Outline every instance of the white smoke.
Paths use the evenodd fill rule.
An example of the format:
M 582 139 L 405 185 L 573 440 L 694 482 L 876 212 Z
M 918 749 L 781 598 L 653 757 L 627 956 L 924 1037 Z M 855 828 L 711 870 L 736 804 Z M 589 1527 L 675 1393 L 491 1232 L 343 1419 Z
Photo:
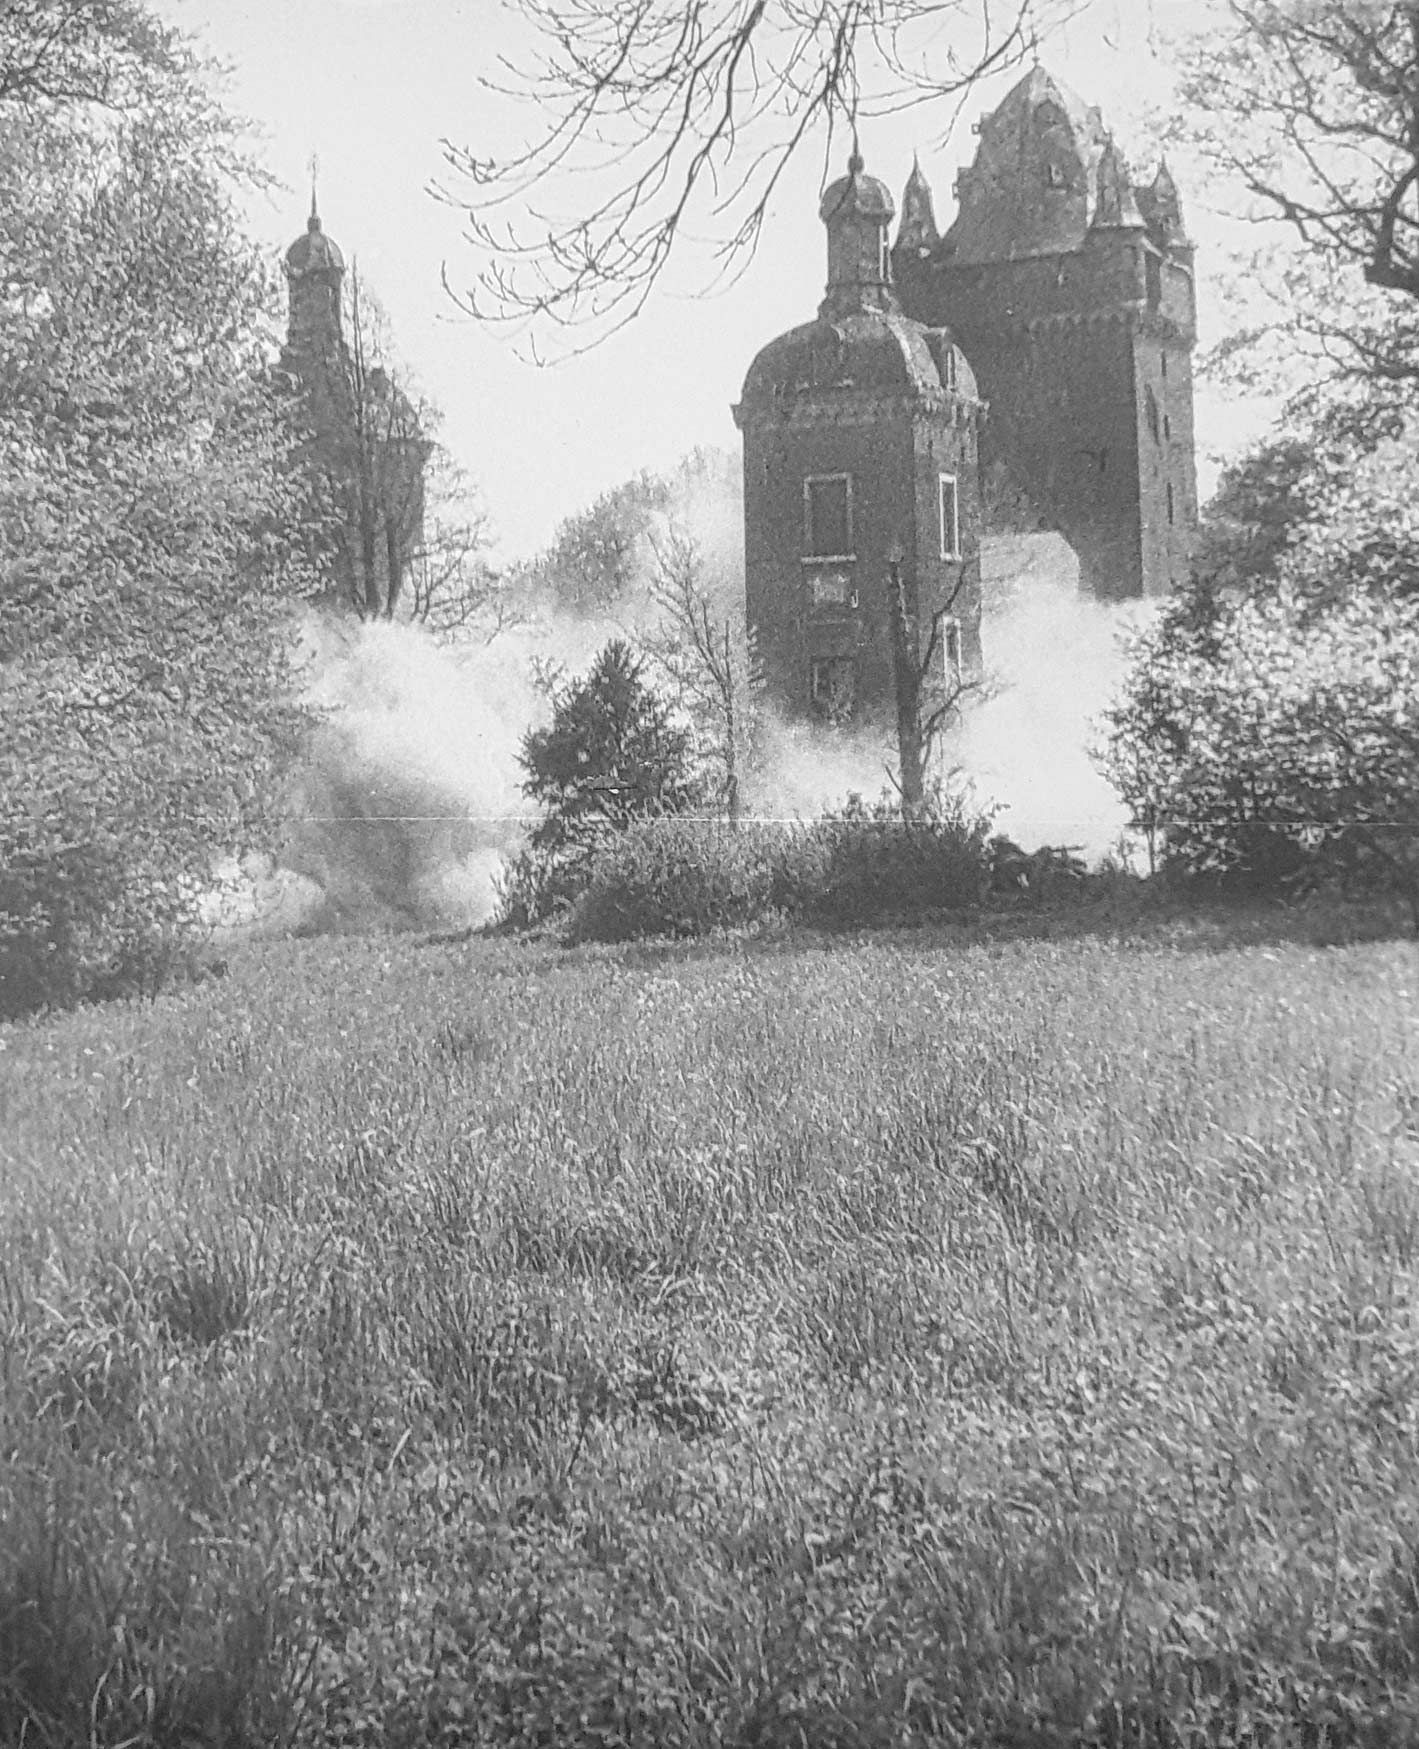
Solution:
M 609 637 L 635 637 L 656 612 L 644 591 L 633 594 L 614 620 L 562 619 L 502 633 L 489 644 L 442 645 L 417 627 L 315 620 L 308 629 L 310 697 L 326 714 L 293 800 L 291 837 L 278 864 L 256 859 L 224 865 L 204 910 L 217 932 L 477 926 L 493 916 L 504 862 L 524 843 L 531 807 L 521 792 L 520 746 L 527 731 L 547 720 L 550 706 L 537 667 L 582 676 Z M 996 827 L 1029 848 L 1042 843 L 1080 845 L 1092 861 L 1112 849 L 1126 826 L 1123 808 L 1088 758 L 1096 721 L 1123 674 L 1120 634 L 1153 611 L 1148 603 L 1105 604 L 1079 595 L 1077 562 L 1062 539 L 1046 535 L 993 540 L 984 548 L 983 648 L 994 692 L 973 706 L 942 748 L 943 766 L 959 768 L 980 800 L 1004 805 Z M 889 731 L 824 729 L 770 718 L 763 725 L 756 768 L 745 775 L 745 807 L 760 818 L 807 819 L 840 807 L 853 792 L 872 802 L 888 789 L 895 755 Z M 669 518 L 698 541 L 717 610 L 732 610 L 742 599 L 742 525 L 738 495 L 724 470 L 692 469 Z
M 1127 811 L 1089 757 L 1100 717 L 1124 675 L 1123 634 L 1145 623 L 1158 609 L 1152 601 L 1105 602 L 1080 594 L 1078 560 L 1060 536 L 1046 534 L 996 539 L 983 544 L 983 650 L 993 694 L 968 712 L 948 751 L 982 792 L 1004 806 L 996 828 L 1029 849 L 1044 844 L 1079 846 L 1091 862 L 1113 849 L 1127 828 Z

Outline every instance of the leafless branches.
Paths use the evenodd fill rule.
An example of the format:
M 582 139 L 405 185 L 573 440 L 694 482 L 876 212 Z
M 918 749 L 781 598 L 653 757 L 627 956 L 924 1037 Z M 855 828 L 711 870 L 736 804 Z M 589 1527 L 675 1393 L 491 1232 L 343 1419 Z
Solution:
M 1200 119 L 1201 145 L 1272 215 L 1290 224 L 1309 247 L 1361 271 L 1370 285 L 1419 297 L 1419 3 L 1407 0 L 1227 0 L 1232 29 L 1209 40 L 1194 60 L 1184 96 Z
M 444 153 L 452 179 L 435 186 L 437 196 L 464 211 L 475 266 L 469 282 L 445 268 L 445 284 L 465 312 L 523 325 L 534 355 L 549 336 L 560 353 L 579 352 L 636 317 L 683 237 L 709 237 L 716 280 L 732 278 L 751 258 L 774 195 L 791 161 L 815 142 L 828 154 L 835 130 L 911 104 L 963 98 L 980 79 L 1015 64 L 1048 28 L 1088 0 L 688 0 L 522 0 L 519 9 L 536 45 L 525 63 L 506 67 L 497 93 L 517 99 L 546 120 L 534 138 L 502 160 L 445 139 Z
M 983 680 L 964 671 L 960 657 L 958 611 L 971 574 L 964 566 L 946 601 L 932 613 L 923 644 L 919 610 L 898 562 L 889 563 L 887 578 L 887 604 L 892 643 L 899 769 L 896 779 L 904 820 L 909 824 L 924 817 L 926 809 L 926 776 L 937 741 L 958 714 L 965 699 L 983 689 Z M 955 632 L 955 650 L 949 648 Z
M 651 600 L 663 615 L 659 626 L 641 637 L 644 648 L 674 688 L 679 702 L 705 735 L 719 768 L 725 812 L 732 825 L 740 818 L 744 758 L 752 737 L 752 716 L 757 680 L 751 642 L 741 615 L 721 613 L 708 590 L 703 553 L 693 535 L 674 525 L 653 543 L 655 566 L 650 588 Z

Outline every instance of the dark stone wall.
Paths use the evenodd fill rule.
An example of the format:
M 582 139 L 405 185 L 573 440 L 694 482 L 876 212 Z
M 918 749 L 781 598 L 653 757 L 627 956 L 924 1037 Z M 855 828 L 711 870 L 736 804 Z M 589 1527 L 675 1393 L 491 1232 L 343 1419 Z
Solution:
M 1021 488 L 1039 525 L 1063 533 L 1080 558 L 1083 588 L 1104 599 L 1166 593 L 1184 575 L 1197 515 L 1190 352 L 1195 336 L 1193 285 L 1186 263 L 1161 257 L 1137 232 L 1093 233 L 1080 249 L 1022 259 L 961 265 L 939 258 L 898 259 L 899 293 L 909 316 L 950 328 L 971 361 L 988 413 L 981 445 L 983 465 L 992 476 L 999 469 Z M 1160 430 L 1153 438 L 1149 390 Z
M 813 660 L 849 656 L 857 662 L 855 719 L 889 721 L 895 708 L 888 612 L 889 565 L 898 554 L 909 603 L 916 603 L 922 633 L 965 577 L 952 612 L 960 624 L 963 662 L 979 666 L 979 500 L 976 411 L 973 403 L 951 396 L 932 406 L 907 396 L 878 396 L 840 391 L 798 397 L 790 407 L 744 404 L 736 411 L 744 433 L 744 462 L 747 608 L 770 695 L 791 715 L 811 715 L 810 673 Z M 812 475 L 846 474 L 852 477 L 853 553 L 846 564 L 805 558 L 804 481 Z M 962 557 L 943 559 L 940 549 L 939 474 L 957 474 Z

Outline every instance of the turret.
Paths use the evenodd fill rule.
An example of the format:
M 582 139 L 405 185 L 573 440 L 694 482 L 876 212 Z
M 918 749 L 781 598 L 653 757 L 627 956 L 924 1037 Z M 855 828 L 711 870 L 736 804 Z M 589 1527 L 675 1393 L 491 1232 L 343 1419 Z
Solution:
M 827 230 L 828 274 L 826 293 L 819 314 L 827 320 L 869 310 L 894 310 L 898 306 L 892 293 L 888 233 L 896 208 L 884 183 L 864 173 L 864 160 L 855 148 L 848 162 L 848 174 L 831 184 L 820 202 L 820 217 Z
M 293 350 L 312 349 L 321 350 L 342 345 L 341 292 L 345 263 L 339 247 L 323 232 L 314 188 L 306 231 L 288 248 L 284 260 L 289 299 L 288 346 Z
M 1095 210 L 1091 225 L 1091 235 L 1103 232 L 1143 232 L 1146 228 L 1124 159 L 1111 136 L 1100 159 L 1097 175 Z
M 1193 245 L 1186 232 L 1180 194 L 1165 157 L 1161 162 L 1150 188 L 1140 191 L 1139 204 L 1153 241 L 1160 250 L 1189 262 L 1193 253 Z
M 921 169 L 918 159 L 914 156 L 913 168 L 904 189 L 901 218 L 894 253 L 902 253 L 919 258 L 930 253 L 940 240 L 935 218 L 931 189 Z

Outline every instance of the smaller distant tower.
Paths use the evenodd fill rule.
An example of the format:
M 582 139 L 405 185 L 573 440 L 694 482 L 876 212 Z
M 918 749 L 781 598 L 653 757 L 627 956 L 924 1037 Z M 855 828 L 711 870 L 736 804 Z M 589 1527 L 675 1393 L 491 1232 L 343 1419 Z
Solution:
M 284 269 L 288 287 L 288 328 L 281 369 L 301 399 L 305 434 L 296 454 L 303 469 L 323 482 L 324 510 L 336 527 L 321 531 L 319 556 L 330 577 L 329 597 L 367 618 L 390 617 L 409 594 L 409 582 L 424 546 L 425 472 L 432 447 L 421 427 L 416 410 L 387 371 L 347 344 L 341 316 L 345 262 L 341 250 L 323 230 L 313 187 L 307 227 L 285 252 Z
M 888 580 L 897 575 L 924 648 L 934 617 L 943 614 L 942 666 L 972 670 L 979 665 L 979 500 L 977 434 L 980 406 L 970 368 L 949 332 L 904 317 L 894 287 L 888 234 L 895 208 L 889 193 L 854 149 L 846 172 L 823 195 L 819 213 L 827 233 L 828 284 L 816 318 L 768 343 L 750 365 L 735 417 L 744 438 L 746 608 L 770 693 L 787 714 L 836 721 L 890 722 L 896 709 Z M 916 220 L 934 229 L 928 197 Z
M 338 352 L 344 346 L 341 311 L 345 262 L 339 247 L 324 233 L 318 211 L 315 191 L 312 187 L 311 207 L 305 233 L 290 246 L 283 261 L 288 287 L 288 321 L 287 350 L 292 353 L 325 355 Z

